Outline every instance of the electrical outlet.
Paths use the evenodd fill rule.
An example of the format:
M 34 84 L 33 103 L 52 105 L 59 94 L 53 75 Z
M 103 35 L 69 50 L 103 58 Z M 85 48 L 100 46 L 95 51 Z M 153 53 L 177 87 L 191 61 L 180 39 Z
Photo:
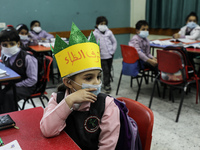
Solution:
M 5 28 L 6 27 L 6 23 L 0 22 L 0 28 Z

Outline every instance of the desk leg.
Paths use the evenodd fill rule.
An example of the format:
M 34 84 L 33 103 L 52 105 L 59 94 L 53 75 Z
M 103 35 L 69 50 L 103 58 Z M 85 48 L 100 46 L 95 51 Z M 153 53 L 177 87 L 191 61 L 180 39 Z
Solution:
M 15 83 L 11 83 L 13 84 L 12 88 L 13 86 L 13 94 L 15 103 L 15 107 L 17 111 L 18 109 L 18 105 L 17 96 Z

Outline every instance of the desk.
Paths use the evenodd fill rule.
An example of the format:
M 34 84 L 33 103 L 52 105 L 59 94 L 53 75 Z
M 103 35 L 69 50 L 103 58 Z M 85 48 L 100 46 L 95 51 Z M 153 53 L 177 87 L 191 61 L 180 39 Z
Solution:
M 41 53 L 45 53 L 49 52 L 51 56 L 52 57 L 53 57 L 52 52 L 50 47 L 46 47 L 41 45 L 37 45 L 35 46 L 29 46 L 34 52 Z M 57 75 L 57 79 L 59 80 L 59 74 L 60 76 L 59 71 L 58 69 L 58 73 L 54 73 L 53 68 L 53 64 L 52 62 L 51 69 L 52 81 L 54 85 L 54 75 Z
M 23 150 L 64 150 L 62 149 L 71 150 L 80 150 L 80 149 L 76 143 L 63 131 L 62 130 L 61 134 L 55 137 L 49 138 L 45 138 L 42 134 L 40 130 L 40 124 L 39 124 L 43 114 L 43 108 L 41 107 L 37 107 L 35 108 L 27 109 L 25 110 L 8 113 L 11 117 L 16 123 L 16 126 L 20 128 L 19 129 L 11 128 L 0 131 L 0 136 L 4 143 L 5 144 L 6 144 L 14 140 L 17 140 L 20 146 Z
M 21 76 L 11 69 L 5 66 L 4 64 L 0 63 L 0 68 L 6 71 L 8 75 L 9 76 L 0 77 L 0 85 L 3 83 L 8 82 L 12 84 L 13 92 L 15 103 L 16 107 L 15 105 L 16 110 L 18 110 L 18 104 L 16 90 L 15 81 L 21 78 Z

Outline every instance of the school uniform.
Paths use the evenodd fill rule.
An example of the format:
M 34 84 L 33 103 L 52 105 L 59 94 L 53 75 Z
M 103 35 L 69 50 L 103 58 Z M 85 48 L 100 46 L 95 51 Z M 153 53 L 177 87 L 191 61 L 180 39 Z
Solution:
M 110 82 L 111 76 L 110 74 L 112 65 L 113 56 L 115 52 L 117 47 L 117 43 L 116 39 L 111 30 L 107 29 L 104 33 L 101 32 L 96 28 L 93 33 L 96 39 L 97 43 L 100 42 L 100 51 L 101 61 L 103 72 L 103 80 L 104 86 L 110 86 Z
M 89 102 L 84 102 L 80 105 L 79 106 L 75 105 L 72 106 L 73 110 L 69 108 L 69 107 L 65 101 L 65 99 L 64 99 L 58 104 L 56 100 L 58 94 L 54 93 L 53 92 L 51 98 L 47 107 L 45 108 L 43 117 L 40 123 L 40 128 L 44 136 L 49 137 L 55 136 L 60 134 L 60 133 L 63 129 L 68 127 L 68 124 L 66 124 L 66 120 L 74 110 L 78 112 L 89 111 L 90 109 L 91 103 Z M 114 99 L 110 97 L 106 97 L 105 102 L 105 106 L 103 115 L 100 121 L 100 125 L 99 126 L 100 132 L 98 140 L 98 146 L 97 146 L 99 150 L 114 150 L 117 144 L 119 136 L 120 130 L 120 113 L 118 107 L 114 102 Z M 69 94 L 68 90 L 66 90 L 65 95 L 66 96 L 70 95 Z M 77 125 L 77 129 L 75 125 L 76 130 L 80 130 L 78 129 L 82 127 L 78 125 Z M 81 136 L 80 139 L 82 138 Z
M 129 41 L 128 45 L 133 47 L 137 50 L 139 57 L 142 61 L 141 63 L 143 64 L 145 68 L 150 68 L 150 69 L 155 71 L 155 75 L 156 74 L 158 73 L 158 69 L 147 62 L 148 59 L 152 59 L 153 57 L 150 52 L 151 52 L 150 47 L 150 43 L 148 39 L 146 38 L 141 38 L 140 36 L 136 34 L 136 35 L 132 37 L 133 38 Z
M 200 27 L 198 24 L 195 28 L 191 29 L 186 26 L 182 27 L 178 33 L 180 34 L 180 38 L 186 38 L 192 40 L 200 40 Z
M 17 100 L 23 99 L 32 94 L 36 87 L 35 85 L 37 82 L 38 66 L 37 59 L 34 57 L 26 53 L 25 51 L 21 50 L 19 52 L 9 58 L 3 55 L 2 53 L 2 58 L 3 62 L 5 65 L 13 70 L 21 76 L 21 79 L 15 84 L 16 86 Z M 2 90 L 1 91 L 0 96 L 1 94 L 0 107 L 0 111 L 1 113 L 5 113 L 13 111 L 16 111 L 15 106 L 15 104 L 13 96 L 13 91 L 11 87 L 11 85 L 6 85 L 4 89 Z
M 42 38 L 46 38 L 48 40 L 52 38 L 53 38 L 55 37 L 51 34 L 50 34 L 44 30 L 40 31 L 42 32 L 36 33 L 35 31 L 31 30 L 32 31 L 29 31 L 31 35 L 32 35 L 34 39 L 41 40 Z

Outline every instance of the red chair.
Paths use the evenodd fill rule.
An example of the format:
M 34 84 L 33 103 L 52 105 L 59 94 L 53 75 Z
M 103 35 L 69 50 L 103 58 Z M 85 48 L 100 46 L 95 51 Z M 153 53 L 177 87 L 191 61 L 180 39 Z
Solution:
M 122 97 L 118 97 L 117 99 L 125 102 L 127 107 L 129 110 L 128 115 L 135 120 L 138 126 L 138 128 L 142 145 L 143 150 L 150 150 L 152 138 L 152 133 L 154 121 L 154 116 L 152 111 L 146 106 L 136 101 L 129 98 Z
M 28 102 L 30 100 L 34 108 L 35 107 L 36 107 L 33 101 L 33 98 L 39 98 L 44 108 L 45 108 L 45 106 L 43 100 L 43 99 L 47 99 L 45 100 L 49 101 L 48 97 L 44 94 L 47 94 L 46 90 L 45 92 L 46 89 L 47 81 L 49 81 L 50 67 L 52 63 L 53 59 L 53 58 L 49 56 L 45 56 L 44 65 L 44 67 L 43 65 L 45 71 L 44 75 L 40 81 L 37 82 L 40 82 L 41 87 L 40 87 L 39 91 L 38 91 L 34 93 L 30 96 L 25 99 L 24 98 L 24 102 L 22 108 L 19 109 L 23 110 L 25 107 L 26 102 Z
M 122 65 L 122 69 L 118 83 L 117 89 L 116 91 L 116 95 L 118 95 L 118 91 L 120 86 L 122 75 L 126 75 L 131 76 L 130 87 L 132 87 L 132 81 L 133 79 L 137 79 L 138 88 L 137 94 L 135 100 L 137 101 L 141 87 L 143 78 L 143 76 L 147 84 L 148 82 L 148 80 L 147 79 L 149 75 L 149 69 L 141 69 L 140 65 L 139 56 L 136 49 L 133 47 L 126 45 L 120 45 L 121 47 L 121 51 L 123 59 Z M 140 82 L 138 79 L 141 78 Z M 148 74 L 145 73 L 147 72 Z
M 199 79 L 195 73 L 190 77 L 188 76 L 187 78 L 187 73 L 188 72 L 184 73 L 185 69 L 185 67 L 182 63 L 182 59 L 180 55 L 177 53 L 164 50 L 157 50 L 158 69 L 161 73 L 162 72 L 173 74 L 179 71 L 181 71 L 182 77 L 184 79 L 177 81 L 163 80 L 160 73 L 159 77 L 158 75 L 154 83 L 152 94 L 150 100 L 149 107 L 150 109 L 153 99 L 153 98 L 155 86 L 159 82 L 163 83 L 171 87 L 180 89 L 181 91 L 181 98 L 180 102 L 176 119 L 176 122 L 178 122 L 179 117 L 181 110 L 184 98 L 184 92 L 188 92 L 187 91 L 188 86 L 192 83 L 196 83 L 197 94 L 196 97 L 196 102 L 198 102 L 198 85 L 199 85 L 198 81 Z M 173 92 L 173 90 L 170 91 Z

